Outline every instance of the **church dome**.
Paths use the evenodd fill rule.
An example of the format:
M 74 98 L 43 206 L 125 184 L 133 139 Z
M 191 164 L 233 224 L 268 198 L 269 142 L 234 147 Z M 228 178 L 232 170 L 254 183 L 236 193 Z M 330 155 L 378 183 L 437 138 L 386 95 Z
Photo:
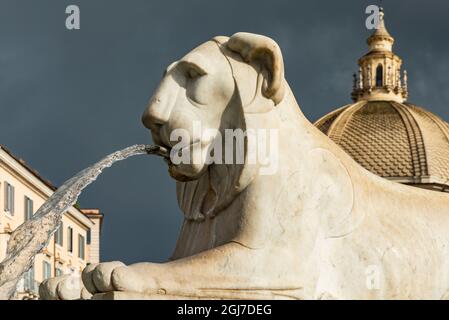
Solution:
M 359 60 L 359 75 L 355 74 L 352 96 L 354 103 L 335 110 L 318 120 L 315 125 L 345 151 L 364 168 L 380 176 L 397 182 L 434 190 L 449 192 L 449 124 L 434 114 L 421 107 L 405 102 L 408 96 L 407 75 L 406 70 L 401 74 L 402 60 L 391 51 L 394 40 L 386 30 L 383 11 L 380 11 L 380 26 L 367 41 L 370 51 Z
M 321 118 L 315 124 L 321 131 L 327 135 L 361 165 L 368 170 L 382 177 L 399 182 L 449 192 L 449 124 L 434 114 L 420 107 L 407 103 L 400 103 L 392 101 L 361 101 L 336 110 Z

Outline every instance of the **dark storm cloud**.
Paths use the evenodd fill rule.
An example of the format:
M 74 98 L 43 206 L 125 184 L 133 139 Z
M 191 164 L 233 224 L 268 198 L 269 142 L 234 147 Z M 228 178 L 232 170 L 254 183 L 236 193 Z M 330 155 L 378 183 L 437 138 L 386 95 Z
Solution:
M 240 30 L 268 35 L 277 40 L 283 50 L 288 80 L 307 117 L 313 120 L 335 108 L 350 102 L 351 74 L 357 70 L 356 60 L 366 52 L 366 39 L 369 33 L 364 26 L 364 9 L 371 1 L 205 1 L 141 0 L 123 1 L 0 0 L 0 141 L 58 185 L 79 170 L 110 152 L 131 144 L 151 142 L 149 135 L 140 122 L 140 116 L 165 67 L 197 45 L 216 35 L 231 35 Z M 106 215 L 102 239 L 102 260 L 145 261 L 159 261 L 167 258 L 173 248 L 181 221 L 181 214 L 176 203 L 174 182 L 167 175 L 166 168 L 159 159 L 137 158 L 124 162 L 109 170 L 81 196 L 81 206 L 102 208 Z M 387 28 L 396 39 L 395 51 L 402 57 L 409 72 L 410 101 L 423 105 L 449 121 L 449 45 L 447 40 L 449 3 L 441 0 L 425 1 L 396 0 L 385 2 Z M 78 4 L 81 11 L 81 31 L 65 30 L 65 7 L 70 4 Z

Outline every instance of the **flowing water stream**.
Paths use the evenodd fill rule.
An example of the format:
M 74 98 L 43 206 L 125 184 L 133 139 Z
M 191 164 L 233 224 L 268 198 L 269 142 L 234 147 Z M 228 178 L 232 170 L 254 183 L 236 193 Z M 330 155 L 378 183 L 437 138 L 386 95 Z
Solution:
M 4 300 L 9 299 L 14 295 L 18 283 L 24 274 L 30 269 L 33 264 L 35 256 L 45 247 L 54 233 L 57 229 L 64 213 L 69 207 L 75 204 L 82 190 L 97 179 L 104 169 L 112 166 L 115 162 L 120 161 L 135 155 L 150 154 L 159 155 L 166 158 L 168 157 L 167 150 L 159 146 L 143 145 L 135 145 L 113 153 L 91 166 L 85 169 L 64 183 L 39 209 L 32 218 L 21 225 L 12 233 L 8 242 L 6 257 L 0 264 L 0 299 Z

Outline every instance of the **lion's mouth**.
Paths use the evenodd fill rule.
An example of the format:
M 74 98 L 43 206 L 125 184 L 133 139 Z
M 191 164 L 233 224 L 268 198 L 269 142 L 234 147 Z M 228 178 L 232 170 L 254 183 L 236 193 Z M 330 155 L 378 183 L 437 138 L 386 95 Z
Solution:
M 149 153 L 151 153 L 162 157 L 164 160 L 169 161 L 170 159 L 170 154 L 171 148 L 168 147 L 163 145 L 153 145 L 155 146 L 151 146 L 147 151 Z
M 191 152 L 195 152 L 192 149 L 201 148 L 201 141 L 197 140 L 187 145 L 182 147 L 178 146 L 168 147 L 162 143 L 164 149 L 166 153 L 163 157 L 164 161 L 167 163 L 169 170 L 170 176 L 178 181 L 183 182 L 187 182 L 197 180 L 201 174 L 198 172 L 191 172 L 191 169 L 185 169 L 191 166 L 194 168 L 197 167 L 195 161 L 191 157 Z M 183 162 L 182 159 L 182 153 L 189 151 L 189 157 L 191 162 Z M 172 162 L 174 156 L 176 161 Z M 178 159 L 175 157 L 181 157 L 180 159 Z M 180 162 L 177 161 L 180 160 L 181 158 Z
M 158 155 L 162 156 L 164 159 L 168 159 L 169 161 L 170 157 L 170 148 L 165 147 L 163 146 L 159 146 Z

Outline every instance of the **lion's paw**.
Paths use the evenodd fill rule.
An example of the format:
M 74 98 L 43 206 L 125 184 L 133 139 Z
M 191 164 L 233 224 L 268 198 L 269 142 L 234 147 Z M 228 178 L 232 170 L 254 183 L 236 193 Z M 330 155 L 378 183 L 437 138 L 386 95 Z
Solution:
M 85 268 L 82 274 L 82 278 L 85 286 L 89 292 L 93 294 L 117 291 L 146 292 L 149 285 L 150 279 L 131 266 L 125 266 L 122 262 L 109 262 L 96 265 L 90 265 Z
M 64 275 L 57 277 L 51 278 L 43 281 L 39 287 L 39 295 L 41 300 L 69 300 L 90 299 L 91 295 L 86 289 L 83 285 L 80 277 L 73 275 Z

